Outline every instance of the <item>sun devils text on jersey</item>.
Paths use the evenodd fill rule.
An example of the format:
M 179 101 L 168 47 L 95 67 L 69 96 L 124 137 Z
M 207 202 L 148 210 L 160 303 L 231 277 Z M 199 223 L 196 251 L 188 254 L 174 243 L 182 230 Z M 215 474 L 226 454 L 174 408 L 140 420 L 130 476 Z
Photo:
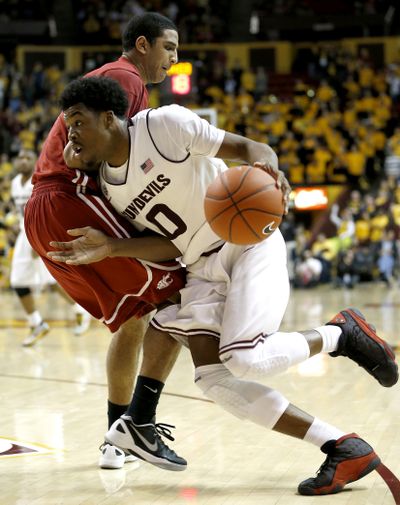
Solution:
M 146 206 L 146 205 L 151 204 L 152 199 L 157 195 L 162 192 L 164 188 L 171 183 L 171 179 L 167 178 L 164 174 L 160 174 L 157 178 L 149 183 L 146 187 L 138 196 L 133 199 L 131 203 L 122 213 L 123 216 L 129 219 L 134 220 L 139 214 Z

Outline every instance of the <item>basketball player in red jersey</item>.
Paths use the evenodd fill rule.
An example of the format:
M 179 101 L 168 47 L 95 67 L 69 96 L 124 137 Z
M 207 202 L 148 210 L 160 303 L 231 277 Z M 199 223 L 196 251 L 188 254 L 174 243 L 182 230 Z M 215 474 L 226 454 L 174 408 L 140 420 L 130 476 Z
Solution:
M 67 130 L 61 114 L 54 124 L 43 146 L 32 181 L 34 185 L 33 194 L 25 209 L 27 236 L 34 250 L 42 257 L 51 273 L 72 298 L 95 317 L 106 324 L 113 334 L 107 357 L 108 401 L 108 420 L 109 426 L 124 412 L 131 401 L 139 354 L 148 318 L 137 319 L 149 313 L 184 285 L 185 272 L 175 261 L 157 265 L 151 262 L 167 260 L 179 255 L 172 244 L 157 237 L 137 238 L 138 245 L 144 242 L 154 254 L 144 257 L 138 249 L 138 256 L 148 262 L 127 258 L 110 259 L 82 267 L 61 265 L 49 260 L 46 254 L 50 240 L 68 240 L 66 230 L 89 224 L 102 230 L 107 234 L 119 238 L 137 236 L 137 232 L 109 206 L 98 189 L 95 177 L 70 168 L 64 162 L 63 151 L 67 141 Z M 107 64 L 87 74 L 107 76 L 118 81 L 128 95 L 127 117 L 131 117 L 149 104 L 146 84 L 163 82 L 169 67 L 177 61 L 178 35 L 175 25 L 168 19 L 156 13 L 147 13 L 142 16 L 135 16 L 128 24 L 122 36 L 123 53 L 118 60 Z M 178 456 L 164 444 L 158 434 L 153 420 L 157 403 L 165 380 L 179 352 L 179 346 L 171 339 L 170 346 L 158 345 L 157 341 L 148 342 L 143 349 L 144 357 L 134 394 L 138 410 L 137 422 L 141 424 L 150 423 L 149 437 L 158 439 L 158 456 L 165 467 L 175 470 L 186 469 L 186 461 Z M 107 468 L 121 468 L 125 461 L 125 453 L 107 444 L 102 447 L 100 466 Z

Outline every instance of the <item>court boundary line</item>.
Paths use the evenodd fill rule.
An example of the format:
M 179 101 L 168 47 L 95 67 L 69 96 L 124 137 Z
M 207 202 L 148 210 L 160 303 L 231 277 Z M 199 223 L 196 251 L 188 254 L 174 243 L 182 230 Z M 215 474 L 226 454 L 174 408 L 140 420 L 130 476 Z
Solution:
M 78 385 L 84 384 L 88 386 L 101 387 L 107 387 L 107 384 L 96 382 L 85 382 L 83 383 L 75 380 L 69 379 L 64 379 L 44 377 L 35 377 L 31 376 L 14 374 L 0 373 L 0 378 L 20 379 L 25 380 L 36 380 L 50 382 Z M 185 399 L 200 401 L 208 403 L 215 403 L 208 399 L 195 396 L 187 395 L 176 393 L 172 393 L 164 390 L 161 394 L 166 396 L 170 396 Z

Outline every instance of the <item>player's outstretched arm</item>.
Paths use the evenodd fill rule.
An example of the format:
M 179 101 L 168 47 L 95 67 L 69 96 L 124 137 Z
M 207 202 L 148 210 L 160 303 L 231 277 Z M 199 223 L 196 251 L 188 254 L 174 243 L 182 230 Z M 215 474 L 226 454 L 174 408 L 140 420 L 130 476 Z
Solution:
M 62 262 L 72 265 L 79 265 L 97 262 L 109 257 L 129 257 L 138 258 L 149 261 L 159 262 L 177 258 L 182 253 L 167 239 L 160 236 L 150 236 L 134 238 L 117 239 L 109 237 L 99 230 L 89 227 L 68 230 L 68 234 L 79 238 L 66 242 L 50 242 L 50 246 L 57 250 L 53 251 L 48 251 L 47 256 L 55 261 Z
M 285 204 L 286 213 L 288 209 L 289 196 L 291 189 L 290 185 L 284 173 L 279 169 L 278 162 L 278 157 L 271 147 L 266 144 L 260 143 L 233 133 L 225 132 L 224 139 L 216 156 L 223 159 L 227 160 L 243 162 L 253 165 L 266 171 L 272 175 L 277 180 L 277 186 L 282 189 L 283 196 Z
M 277 176 L 279 171 L 278 162 L 278 157 L 271 147 L 266 144 L 260 143 L 239 135 L 228 132 L 225 132 L 224 138 L 216 157 L 229 160 L 236 161 L 245 162 L 251 165 L 257 162 L 264 166 L 269 168 L 271 175 Z

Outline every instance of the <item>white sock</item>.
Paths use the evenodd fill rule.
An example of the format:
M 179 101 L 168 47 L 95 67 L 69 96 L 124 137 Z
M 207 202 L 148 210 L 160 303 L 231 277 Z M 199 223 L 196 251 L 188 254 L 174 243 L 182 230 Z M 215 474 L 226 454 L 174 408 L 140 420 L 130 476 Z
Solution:
M 76 302 L 73 306 L 73 311 L 75 315 L 82 315 L 86 313 L 86 310 L 78 304 Z
M 27 314 L 27 318 L 30 326 L 33 327 L 35 327 L 39 325 L 42 321 L 43 320 L 41 315 L 39 311 L 36 310 L 30 314 Z
M 336 440 L 345 435 L 345 433 L 335 427 L 324 422 L 315 417 L 313 422 L 306 434 L 304 440 L 311 443 L 316 446 L 321 447 L 325 443 L 330 440 Z
M 339 337 L 342 333 L 341 327 L 337 326 L 329 325 L 325 325 L 314 329 L 321 335 L 323 343 L 321 352 L 326 353 L 332 352 L 336 350 L 338 346 Z

